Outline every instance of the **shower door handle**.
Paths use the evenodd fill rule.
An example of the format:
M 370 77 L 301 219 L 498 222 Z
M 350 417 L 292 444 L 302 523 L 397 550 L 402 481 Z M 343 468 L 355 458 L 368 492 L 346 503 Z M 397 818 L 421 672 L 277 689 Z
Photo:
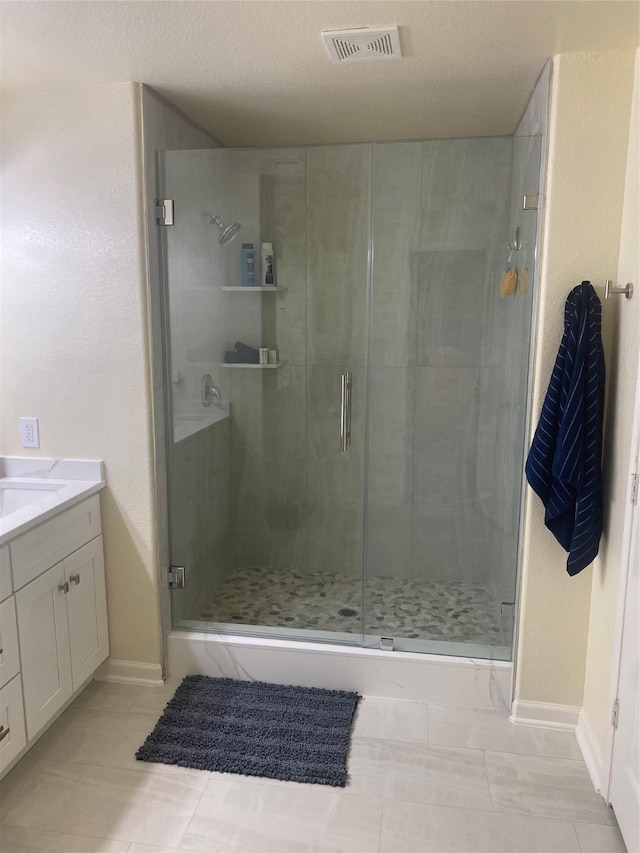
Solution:
M 340 422 L 340 443 L 341 451 L 347 451 L 351 443 L 351 402 L 352 380 L 350 372 L 346 372 L 341 375 L 341 399 Z

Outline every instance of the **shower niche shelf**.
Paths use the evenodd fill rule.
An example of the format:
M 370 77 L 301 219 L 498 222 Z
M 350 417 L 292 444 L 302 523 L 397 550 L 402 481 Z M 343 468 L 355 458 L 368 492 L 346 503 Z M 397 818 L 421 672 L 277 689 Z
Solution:
M 220 290 L 228 292 L 274 292 L 281 291 L 285 288 L 278 286 L 223 286 Z
M 276 369 L 282 366 L 282 362 L 274 363 L 260 364 L 238 363 L 229 363 L 223 362 L 223 368 L 244 369 Z

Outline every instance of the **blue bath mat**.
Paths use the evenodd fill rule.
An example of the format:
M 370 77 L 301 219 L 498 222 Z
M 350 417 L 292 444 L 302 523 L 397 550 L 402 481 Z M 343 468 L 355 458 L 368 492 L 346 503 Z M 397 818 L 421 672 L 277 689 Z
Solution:
M 136 754 L 137 760 L 176 765 L 190 768 L 344 787 L 347 779 L 347 759 L 352 721 L 360 698 L 357 693 L 201 676 L 187 676 L 178 688 L 153 731 Z

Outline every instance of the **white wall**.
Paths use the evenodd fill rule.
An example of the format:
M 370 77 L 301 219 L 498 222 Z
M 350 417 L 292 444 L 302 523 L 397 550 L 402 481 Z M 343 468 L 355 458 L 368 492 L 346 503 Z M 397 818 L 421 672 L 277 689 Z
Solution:
M 640 50 L 636 55 L 635 84 L 629 142 L 617 283 L 633 282 L 637 290 L 631 302 L 618 295 L 613 301 L 607 319 L 613 330 L 609 360 L 607 365 L 609 391 L 603 466 L 605 487 L 606 524 L 600 553 L 594 565 L 592 584 L 583 712 L 583 723 L 587 728 L 596 766 L 602 769 L 607 763 L 605 754 L 611 737 L 610 721 L 612 696 L 610 690 L 620 575 L 623 564 L 623 528 L 629 504 L 629 473 L 632 453 L 631 442 L 633 412 L 640 344 L 640 212 Z
M 153 205 L 143 206 L 140 85 L 125 83 L 60 89 L 25 90 L 4 97 L 2 115 L 3 189 L 2 195 L 1 388 L 0 448 L 4 454 L 105 459 L 107 484 L 102 501 L 111 650 L 114 659 L 160 664 L 162 655 L 158 584 L 157 517 L 155 509 L 147 305 L 147 266 L 157 288 L 158 240 L 146 257 L 143 215 L 153 216 Z M 163 147 L 206 147 L 216 143 L 146 89 L 143 94 L 148 128 L 147 159 L 155 171 L 155 149 Z M 40 418 L 40 449 L 24 450 L 19 443 L 18 418 L 24 414 Z
M 563 54 L 554 59 L 551 101 L 546 196 L 537 345 L 534 365 L 533 428 L 536 424 L 562 334 L 564 301 L 571 288 L 584 279 L 590 279 L 601 293 L 604 280 L 617 274 L 634 57 L 634 52 Z M 543 523 L 544 510 L 538 498 L 528 488 L 524 522 L 523 561 L 516 699 L 574 706 L 582 705 L 593 569 L 587 569 L 572 579 L 566 574 L 566 555 Z M 605 337 L 609 332 L 610 310 L 604 312 Z
M 2 122 L 3 178 L 2 230 L 1 355 L 2 364 L 1 447 L 4 454 L 105 459 L 108 486 L 102 497 L 111 651 L 114 658 L 156 663 L 160 660 L 160 637 L 152 494 L 152 473 L 149 374 L 146 339 L 145 279 L 143 266 L 138 113 L 138 88 L 132 83 L 58 89 L 25 90 L 3 99 Z M 41 448 L 24 451 L 19 443 L 18 418 L 23 415 L 39 417 Z

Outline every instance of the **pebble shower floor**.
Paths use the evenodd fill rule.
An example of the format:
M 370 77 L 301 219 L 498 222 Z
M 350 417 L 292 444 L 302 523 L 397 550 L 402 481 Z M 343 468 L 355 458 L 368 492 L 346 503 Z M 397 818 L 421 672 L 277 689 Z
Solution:
M 216 622 L 354 633 L 361 632 L 362 592 L 361 578 L 328 573 L 305 574 L 291 570 L 268 568 L 245 568 L 234 571 L 216 593 L 214 601 L 202 613 L 203 618 Z M 376 577 L 367 580 L 367 634 L 456 642 L 467 642 L 495 646 L 505 645 L 496 603 L 485 589 L 479 586 L 460 582 L 435 581 L 431 582 L 404 579 Z

